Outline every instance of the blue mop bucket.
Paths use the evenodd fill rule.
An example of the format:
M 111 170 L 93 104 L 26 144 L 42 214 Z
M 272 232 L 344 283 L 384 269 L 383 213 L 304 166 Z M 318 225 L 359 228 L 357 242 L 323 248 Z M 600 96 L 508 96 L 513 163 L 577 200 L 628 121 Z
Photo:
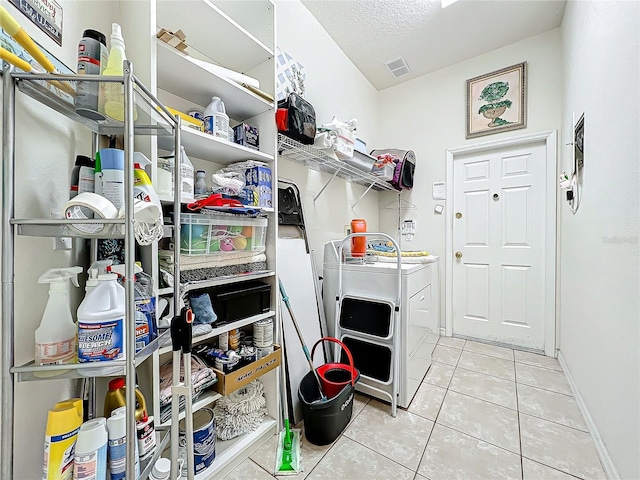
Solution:
M 351 378 L 346 382 L 337 395 L 323 400 L 314 372 L 310 371 L 303 378 L 299 385 L 298 396 L 302 406 L 305 438 L 312 444 L 321 446 L 329 444 L 336 440 L 350 422 L 352 416 L 355 385 L 360 377 L 358 370 L 354 368 L 349 371 Z

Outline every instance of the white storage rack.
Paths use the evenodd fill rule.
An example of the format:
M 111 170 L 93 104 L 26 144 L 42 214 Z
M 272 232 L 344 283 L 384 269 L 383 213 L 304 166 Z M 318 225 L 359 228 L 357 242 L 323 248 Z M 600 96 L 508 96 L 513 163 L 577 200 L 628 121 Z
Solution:
M 14 403 L 14 382 L 89 378 L 103 375 L 92 372 L 106 364 L 35 365 L 33 361 L 21 366 L 14 365 L 14 274 L 15 270 L 14 247 L 17 235 L 44 237 L 78 237 L 92 240 L 92 254 L 95 259 L 97 238 L 124 238 L 126 277 L 126 310 L 125 319 L 127 360 L 108 362 L 109 367 L 118 366 L 118 370 L 108 376 L 125 375 L 128 385 L 136 385 L 136 368 L 157 350 L 161 339 L 157 339 L 135 355 L 134 285 L 135 241 L 133 227 L 133 190 L 134 180 L 133 167 L 134 135 L 166 135 L 172 139 L 176 149 L 180 147 L 180 124 L 133 73 L 133 64 L 125 60 L 123 76 L 110 77 L 51 74 L 15 73 L 9 64 L 3 63 L 3 167 L 2 242 L 2 377 L 1 390 L 2 428 L 1 479 L 13 479 Z M 93 134 L 93 152 L 98 148 L 99 135 L 123 135 L 125 158 L 125 218 L 114 220 L 14 219 L 15 201 L 15 87 L 26 95 L 87 127 Z M 124 122 L 112 120 L 92 121 L 75 113 L 73 98 L 48 87 L 54 80 L 70 86 L 79 81 L 123 84 L 124 97 Z M 127 419 L 127 478 L 134 478 L 136 428 L 134 410 L 130 407 Z M 71 224 L 102 224 L 106 226 L 98 235 L 84 234 L 73 228 Z M 135 405 L 135 388 L 128 388 L 126 394 L 127 405 Z M 58 370 L 66 372 L 48 378 L 39 377 L 38 373 L 51 373 Z M 95 411 L 95 393 L 88 413 L 91 419 Z M 134 108 L 139 117 L 134 122 Z M 150 471 L 153 458 L 144 474 Z

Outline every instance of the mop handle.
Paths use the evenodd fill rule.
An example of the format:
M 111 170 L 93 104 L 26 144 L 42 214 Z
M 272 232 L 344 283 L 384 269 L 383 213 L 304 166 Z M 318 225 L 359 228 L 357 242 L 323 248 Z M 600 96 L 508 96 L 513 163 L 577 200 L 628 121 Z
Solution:
M 187 393 L 185 397 L 185 425 L 188 479 L 193 479 L 195 474 L 194 440 L 193 431 L 192 386 L 191 360 L 193 312 L 189 309 L 183 308 L 181 314 L 183 333 L 182 351 L 185 364 L 185 378 L 184 383 Z
M 171 427 L 170 431 L 171 445 L 171 465 L 170 478 L 174 480 L 178 479 L 179 438 L 179 428 L 178 424 L 179 420 L 179 394 L 175 393 L 172 387 L 171 409 Z M 172 386 L 173 387 L 179 385 L 180 381 L 180 350 L 174 350 L 172 364 L 173 369 Z
M 294 315 L 293 310 L 289 301 L 289 298 L 286 293 L 283 284 L 279 278 L 279 287 L 281 295 L 286 306 L 289 312 L 298 337 L 301 343 L 303 351 L 308 362 L 309 366 L 315 377 L 319 388 L 319 392 L 323 400 L 327 399 L 323 391 L 321 382 L 317 372 L 313 364 L 312 358 L 306 345 L 301 331 L 300 330 Z

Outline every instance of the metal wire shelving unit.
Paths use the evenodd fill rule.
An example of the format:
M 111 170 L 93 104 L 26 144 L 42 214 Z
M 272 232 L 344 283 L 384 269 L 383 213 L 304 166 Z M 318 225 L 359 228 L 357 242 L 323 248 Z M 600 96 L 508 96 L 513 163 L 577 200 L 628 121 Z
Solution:
M 134 209 L 133 202 L 134 170 L 133 165 L 134 135 L 173 136 L 176 152 L 180 147 L 180 119 L 172 115 L 162 104 L 134 75 L 132 62 L 124 61 L 123 76 L 108 76 L 18 73 L 8 63 L 3 63 L 3 152 L 2 169 L 3 181 L 2 204 L 2 320 L 0 333 L 2 337 L 2 369 L 0 389 L 1 413 L 1 439 L 0 478 L 7 479 L 13 478 L 14 406 L 14 382 L 47 380 L 65 378 L 92 378 L 98 366 L 90 364 L 50 365 L 36 365 L 32 362 L 20 366 L 14 365 L 14 317 L 15 297 L 14 284 L 16 235 L 47 237 L 73 236 L 90 239 L 94 242 L 99 238 L 123 238 L 125 247 L 126 335 L 127 360 L 109 362 L 99 366 L 118 367 L 116 372 L 109 375 L 125 375 L 127 385 L 136 385 L 136 368 L 154 352 L 167 334 L 157 339 L 135 355 L 134 282 L 135 242 L 133 224 Z M 15 111 L 16 89 L 28 96 L 88 128 L 93 134 L 93 151 L 97 147 L 99 135 L 123 135 L 125 158 L 125 191 L 124 220 L 15 219 Z M 123 89 L 123 121 L 107 119 L 97 121 L 80 116 L 75 112 L 73 95 L 77 82 L 120 83 Z M 129 408 L 127 418 L 127 457 L 126 478 L 135 478 L 136 432 L 134 408 Z M 98 235 L 85 234 L 73 226 L 81 223 L 103 225 Z M 126 401 L 128 405 L 135 405 L 135 388 L 127 388 Z M 161 452 L 168 439 L 168 434 L 157 450 L 151 464 Z M 173 208 L 179 213 L 179 198 Z M 150 467 L 143 472 L 148 475 Z M 179 231 L 174 228 L 176 237 Z

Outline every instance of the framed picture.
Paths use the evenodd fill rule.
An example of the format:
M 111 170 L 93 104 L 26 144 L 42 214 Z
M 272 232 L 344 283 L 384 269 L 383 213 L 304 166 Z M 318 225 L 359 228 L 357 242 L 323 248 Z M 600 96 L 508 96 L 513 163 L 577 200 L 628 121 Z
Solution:
M 526 61 L 509 67 L 467 80 L 466 125 L 466 139 L 518 129 L 526 128 Z
M 574 131 L 574 140 L 573 144 L 574 148 L 574 173 L 583 168 L 584 164 L 584 113 L 582 113 L 579 119 L 575 124 Z

